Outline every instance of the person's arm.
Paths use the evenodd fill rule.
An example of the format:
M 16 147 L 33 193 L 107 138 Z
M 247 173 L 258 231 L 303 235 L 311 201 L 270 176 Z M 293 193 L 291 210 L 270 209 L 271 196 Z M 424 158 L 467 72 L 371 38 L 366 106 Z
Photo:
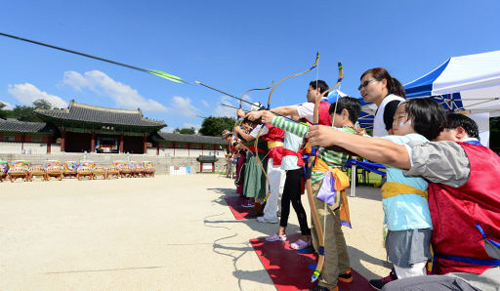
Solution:
M 457 143 L 449 141 L 429 142 L 410 141 L 407 145 L 408 150 L 411 157 L 412 163 L 411 169 L 407 171 L 402 171 L 405 176 L 420 176 L 434 183 L 439 183 L 455 187 L 459 187 L 463 185 L 468 181 L 470 174 L 470 163 L 464 149 Z
M 247 142 L 250 142 L 254 140 L 256 138 L 249 134 L 244 132 L 241 128 L 242 127 L 234 127 L 234 130 L 236 134 L 237 134 Z
M 305 119 L 311 123 L 313 123 L 314 110 L 315 104 L 311 102 L 306 102 L 297 106 L 297 113 L 298 119 Z
M 300 137 L 305 137 L 308 133 L 308 126 L 301 124 L 297 122 L 293 122 L 285 119 L 286 118 L 276 116 L 272 112 L 268 111 L 264 111 L 261 119 L 263 123 L 270 124 L 275 127 L 279 128 L 296 135 Z
M 402 169 L 410 169 L 411 164 L 409 154 L 405 146 L 396 144 L 388 140 L 377 138 L 367 137 L 339 131 L 327 126 L 315 125 L 310 127 L 308 136 L 310 145 L 327 147 L 332 146 L 338 146 L 374 162 L 390 165 Z
M 239 143 L 241 144 L 237 144 L 235 148 L 238 150 L 247 150 L 245 151 L 249 150 L 249 148 L 243 144 Z
M 245 116 L 245 112 L 240 108 L 239 108 L 236 113 L 238 117 L 244 118 Z
M 271 109 L 273 113 L 285 116 L 291 116 L 292 119 L 298 119 L 297 106 L 282 106 L 284 107 L 279 107 Z M 252 121 L 257 120 L 261 118 L 263 113 L 266 110 L 261 110 L 259 111 L 253 111 L 248 113 L 245 117 Z

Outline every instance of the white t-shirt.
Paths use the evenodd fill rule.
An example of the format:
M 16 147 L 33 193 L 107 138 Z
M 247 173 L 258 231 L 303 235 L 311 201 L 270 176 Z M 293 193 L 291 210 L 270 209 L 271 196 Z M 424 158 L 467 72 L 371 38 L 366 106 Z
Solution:
M 385 107 L 389 102 L 397 100 L 401 101 L 401 103 L 405 99 L 401 97 L 393 94 L 390 94 L 384 98 L 382 102 L 378 108 L 376 113 L 374 117 L 373 128 L 373 136 L 376 137 L 381 137 L 385 136 L 389 134 L 386 128 L 384 120 L 384 115 Z
M 256 138 L 259 132 L 262 127 L 262 125 L 257 125 L 250 133 L 250 135 L 255 138 Z M 263 136 L 270 132 L 268 127 L 264 125 L 264 127 L 261 132 L 260 135 L 261 136 Z
M 308 120 L 311 123 L 313 123 L 313 116 L 314 108 L 315 104 L 311 102 L 305 102 L 307 103 L 303 103 L 297 106 L 297 111 L 300 118 L 304 118 Z M 328 99 L 327 98 L 323 98 L 322 101 L 328 101 Z
M 288 149 L 297 152 L 299 151 L 300 147 L 302 144 L 303 138 L 289 132 L 285 131 L 284 144 L 283 148 Z M 295 170 L 300 168 L 301 167 L 297 165 L 298 158 L 297 156 L 289 155 L 284 155 L 282 158 L 281 169 L 284 170 Z

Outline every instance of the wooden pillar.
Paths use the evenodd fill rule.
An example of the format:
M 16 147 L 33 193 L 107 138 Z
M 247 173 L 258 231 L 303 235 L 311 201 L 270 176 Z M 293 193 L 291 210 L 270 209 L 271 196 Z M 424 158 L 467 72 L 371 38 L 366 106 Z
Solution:
M 174 141 L 173 146 L 173 152 L 174 150 L 173 155 L 175 158 L 175 152 L 176 144 Z
M 61 132 L 61 139 L 60 150 L 61 152 L 65 152 L 65 145 L 66 137 L 66 133 L 64 129 L 62 129 Z
M 187 144 L 188 152 L 188 157 L 190 157 L 190 152 L 191 144 L 189 143 Z
M 22 134 L 21 137 L 21 149 L 23 152 L 24 149 L 25 135 L 26 134 Z
M 47 154 L 51 154 L 51 144 L 52 138 L 50 135 L 47 139 Z
M 95 147 L 95 133 L 93 130 L 91 134 L 91 138 L 90 151 L 88 152 L 96 152 Z
M 120 135 L 120 148 L 119 152 L 122 153 L 124 153 L 124 137 L 123 133 L 121 134 Z
M 144 134 L 143 140 L 144 142 L 143 141 L 144 150 L 144 154 L 147 154 L 147 134 Z
M 159 155 L 160 145 L 160 144 L 158 141 L 156 144 L 156 151 L 157 157 Z

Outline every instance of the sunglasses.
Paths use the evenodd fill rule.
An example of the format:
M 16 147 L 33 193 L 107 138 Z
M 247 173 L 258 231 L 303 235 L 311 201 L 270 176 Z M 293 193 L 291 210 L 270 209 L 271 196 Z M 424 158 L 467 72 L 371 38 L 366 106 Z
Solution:
M 371 82 L 374 81 L 378 81 L 373 79 L 371 80 L 367 80 L 363 82 L 363 83 L 358 86 L 358 90 L 360 90 L 365 87 Z

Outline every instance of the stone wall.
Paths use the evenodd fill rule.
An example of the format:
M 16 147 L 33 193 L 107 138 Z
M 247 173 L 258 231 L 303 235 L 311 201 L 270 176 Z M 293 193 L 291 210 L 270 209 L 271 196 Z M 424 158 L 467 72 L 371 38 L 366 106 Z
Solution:
M 47 143 L 33 143 L 25 142 L 24 144 L 20 142 L 0 142 L 0 154 L 23 154 L 30 155 L 44 155 L 47 151 Z M 195 158 L 201 155 L 214 155 L 219 158 L 224 158 L 224 151 L 219 149 L 217 150 L 202 149 L 168 148 L 161 148 L 159 151 L 159 156 L 174 157 L 188 157 Z M 51 155 L 58 154 L 65 154 L 60 151 L 60 144 L 52 143 L 51 146 Z M 147 149 L 147 153 L 143 155 L 152 156 L 157 156 L 157 149 L 153 147 Z M 80 154 L 78 153 L 67 153 L 70 154 Z

